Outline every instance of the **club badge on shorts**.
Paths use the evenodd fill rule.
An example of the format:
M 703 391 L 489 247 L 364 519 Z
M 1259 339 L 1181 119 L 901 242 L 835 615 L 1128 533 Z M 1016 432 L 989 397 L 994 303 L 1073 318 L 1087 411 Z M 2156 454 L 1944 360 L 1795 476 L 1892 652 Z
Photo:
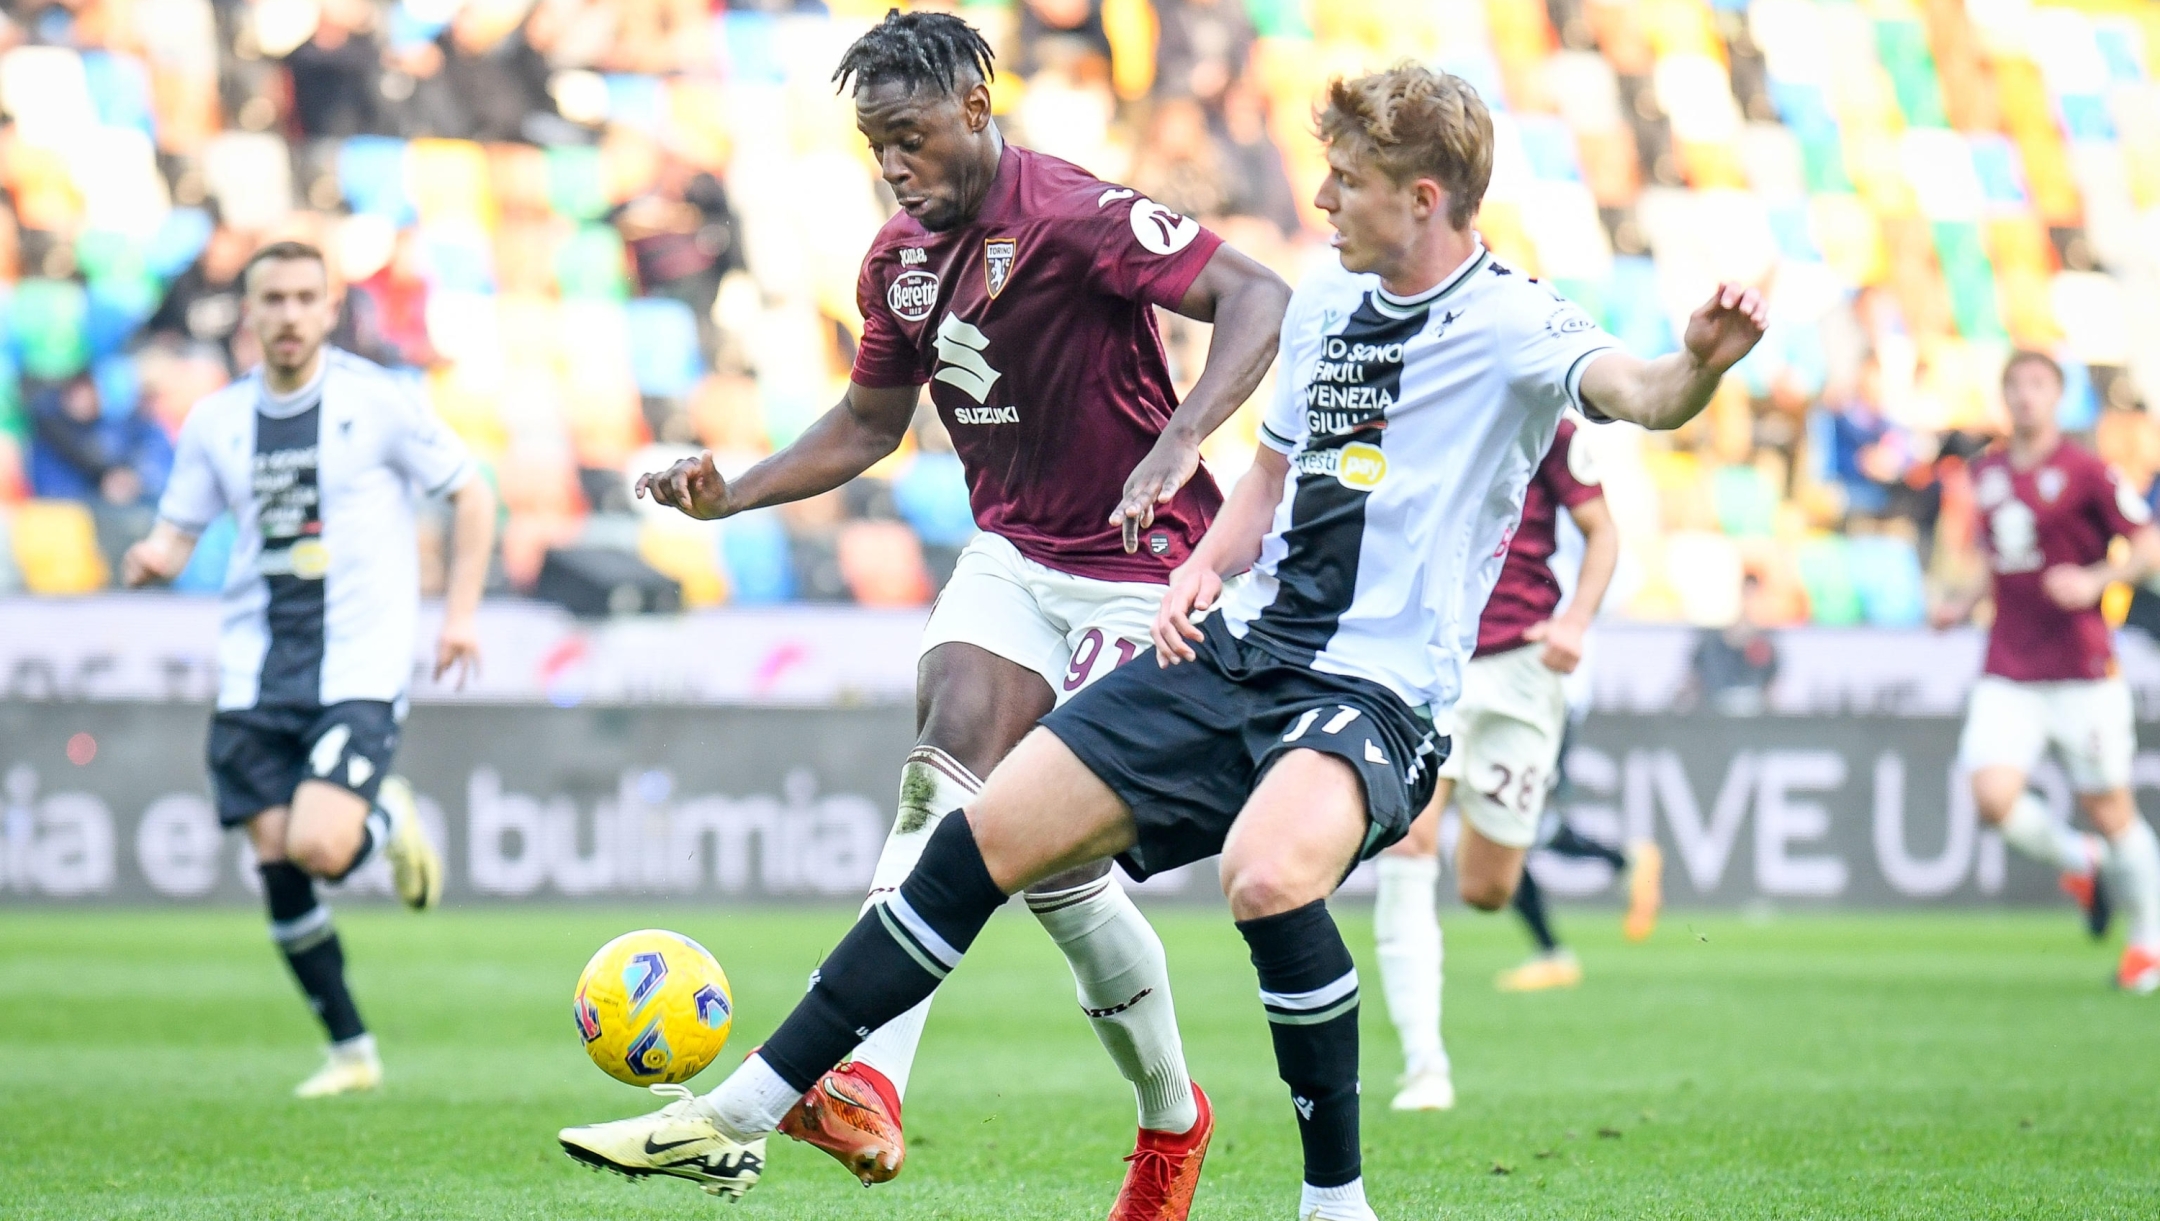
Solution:
M 987 294 L 995 300 L 1008 282 L 1016 256 L 1017 238 L 987 238 L 984 243 L 984 253 Z

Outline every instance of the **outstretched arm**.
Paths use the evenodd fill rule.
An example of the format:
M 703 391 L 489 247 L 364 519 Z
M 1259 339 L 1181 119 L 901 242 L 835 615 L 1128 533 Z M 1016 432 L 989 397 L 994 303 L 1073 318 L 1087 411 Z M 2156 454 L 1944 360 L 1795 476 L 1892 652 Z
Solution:
M 787 447 L 756 464 L 730 484 L 718 473 L 711 451 L 679 461 L 666 470 L 640 476 L 633 491 L 703 521 L 722 518 L 747 510 L 805 499 L 844 485 L 898 448 L 912 420 L 920 387 L 874 388 L 851 382 L 843 400 Z
M 1258 385 L 1275 356 L 1281 326 L 1291 289 L 1273 272 L 1227 244 L 1218 247 L 1175 309 L 1182 316 L 1215 324 L 1207 359 L 1193 390 L 1173 414 L 1155 445 L 1127 479 L 1122 500 L 1109 520 L 1122 528 L 1125 551 L 1137 552 L 1140 531 L 1152 524 L 1156 507 L 1169 502 L 1198 468 L 1200 443 L 1235 412 Z
M 1540 658 L 1543 665 L 1559 673 L 1572 673 L 1581 661 L 1586 633 L 1595 618 L 1616 569 L 1620 548 L 1618 528 L 1605 498 L 1600 496 L 1570 508 L 1570 515 L 1585 537 L 1585 547 L 1574 596 L 1564 612 L 1545 622 L 1533 625 L 1525 634 L 1527 640 L 1544 643 Z
M 1584 371 L 1580 386 L 1581 398 L 1596 414 L 1658 430 L 1676 429 L 1701 412 L 1711 399 L 1723 374 L 1749 352 L 1762 336 L 1767 323 L 1767 306 L 1759 290 L 1721 283 L 1710 300 L 1689 318 L 1682 351 L 1648 361 L 1617 350 L 1596 357 Z
M 1191 555 L 1173 571 L 1151 632 L 1159 665 L 1167 666 L 1196 657 L 1189 642 L 1201 639 L 1201 631 L 1191 620 L 1195 613 L 1212 607 L 1220 596 L 1224 577 L 1248 570 L 1257 559 L 1283 493 L 1289 466 L 1288 456 L 1264 444 Z

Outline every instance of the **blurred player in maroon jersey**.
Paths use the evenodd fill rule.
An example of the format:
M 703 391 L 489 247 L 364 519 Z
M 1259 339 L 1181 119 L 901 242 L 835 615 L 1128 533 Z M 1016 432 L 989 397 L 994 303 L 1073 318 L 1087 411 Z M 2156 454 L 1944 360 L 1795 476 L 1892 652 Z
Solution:
M 2160 535 L 2143 500 L 2092 453 L 2062 437 L 2055 420 L 2064 385 L 2057 363 L 2038 352 L 2017 352 L 2004 369 L 2003 392 L 2012 427 L 2008 440 L 1975 460 L 1971 471 L 1980 538 L 1991 570 L 1994 613 L 1983 671 L 1972 693 L 1959 749 L 1979 811 L 2018 851 L 2061 869 L 2064 887 L 2085 906 L 2095 936 L 2106 931 L 2108 886 L 2112 886 L 2129 919 L 2128 942 L 2117 969 L 2117 986 L 2144 994 L 2160 989 L 2160 843 L 2137 809 L 2129 787 L 2135 745 L 2131 696 L 2119 674 L 2099 600 L 2111 582 L 2139 583 L 2160 570 Z M 2079 833 L 2051 818 L 2043 802 L 2027 788 L 2029 772 L 2052 743 L 2099 837 Z M 1964 622 L 1986 589 L 1953 590 L 1931 612 L 1938 628 Z M 2129 540 L 2126 563 L 2110 562 L 2110 544 L 2119 537 Z
M 1581 662 L 1585 635 L 1611 582 L 1619 554 L 1618 530 L 1574 421 L 1562 418 L 1552 443 L 1528 482 L 1520 520 L 1509 537 L 1503 567 L 1479 619 L 1477 644 L 1454 709 L 1453 750 L 1442 766 L 1433 798 L 1402 841 L 1381 853 L 1375 914 L 1377 948 L 1388 1009 L 1402 1043 L 1406 1068 L 1391 1106 L 1397 1110 L 1448 1110 L 1454 1103 L 1450 1066 L 1440 1034 L 1442 938 L 1435 910 L 1439 816 L 1453 795 L 1464 818 L 1457 858 L 1460 891 L 1467 902 L 1490 911 L 1507 904 L 1537 833 L 1569 714 L 1561 680 Z M 1561 613 L 1562 585 L 1552 566 L 1563 509 L 1584 535 L 1584 547 L 1573 598 Z M 1655 918 L 1658 866 L 1653 859 L 1635 859 L 1632 925 L 1644 928 Z
M 899 206 L 864 258 L 858 290 L 865 329 L 845 400 L 791 446 L 727 483 L 706 454 L 639 481 L 640 493 L 708 520 L 819 494 L 854 478 L 900 445 L 925 383 L 964 465 L 979 535 L 963 553 L 926 626 L 918 675 L 919 744 L 903 768 L 898 819 L 874 874 L 871 901 L 886 897 L 912 869 L 940 816 L 969 802 L 992 767 L 1055 705 L 1149 647 L 1149 631 L 1168 576 L 1204 534 L 1223 497 L 1199 463 L 1199 443 L 1249 397 L 1273 359 L 1289 287 L 1191 219 L 1057 159 L 1006 145 L 991 115 L 989 49 L 973 29 L 952 16 L 894 13 L 849 48 L 835 79 L 853 87 L 857 118 Z M 1102 862 L 1028 888 L 1028 904 L 1069 958 L 1084 1011 L 1139 1097 L 1140 1142 L 1112 1217 L 1184 1217 L 1212 1125 L 1205 1099 L 1186 1078 L 1161 942 Z M 867 1183 L 891 1179 L 905 1158 L 899 1108 L 929 1001 L 876 1031 L 805 1097 L 780 1130 L 831 1152 Z M 1216 325 L 1208 360 L 1190 397 L 1178 404 L 1152 311 L 1159 306 Z

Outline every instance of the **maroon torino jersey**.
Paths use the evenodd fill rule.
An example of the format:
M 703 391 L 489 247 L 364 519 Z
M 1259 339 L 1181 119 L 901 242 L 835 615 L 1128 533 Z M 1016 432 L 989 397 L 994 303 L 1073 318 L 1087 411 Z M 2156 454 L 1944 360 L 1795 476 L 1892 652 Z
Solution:
M 1137 554 L 1124 553 L 1121 530 L 1108 524 L 1129 475 L 1153 446 L 1177 403 L 1151 307 L 1177 305 L 1222 241 L 1196 222 L 1059 159 L 1007 145 L 979 215 L 953 230 L 931 233 L 902 211 L 885 223 L 864 261 L 857 291 L 865 328 L 851 377 L 862 386 L 888 388 L 930 383 L 930 394 L 964 464 L 976 525 L 1009 539 L 1023 555 L 1060 571 L 1105 580 L 1163 582 L 1203 534 L 1223 497 L 1203 467 L 1157 515 Z
M 1991 561 L 1995 610 L 1983 672 L 2015 681 L 2097 680 L 2114 672 L 2110 633 L 2100 610 L 2063 611 L 2043 590 L 2043 572 L 2058 565 L 2086 566 L 2104 561 L 2112 538 L 2128 535 L 2150 519 L 2148 508 L 2095 454 L 2065 440 L 2031 470 L 2017 471 L 2000 446 L 1979 457 L 1972 465 L 1974 496 L 1981 518 L 1981 539 Z
M 1481 617 L 1475 658 L 1524 646 L 1524 633 L 1534 624 L 1550 619 L 1561 600 L 1562 588 L 1549 563 L 1557 545 L 1556 531 L 1560 510 L 1573 509 L 1604 494 L 1585 450 L 1574 448 L 1577 424 L 1563 417 L 1553 441 L 1527 486 L 1521 517 L 1505 546 L 1504 565 Z

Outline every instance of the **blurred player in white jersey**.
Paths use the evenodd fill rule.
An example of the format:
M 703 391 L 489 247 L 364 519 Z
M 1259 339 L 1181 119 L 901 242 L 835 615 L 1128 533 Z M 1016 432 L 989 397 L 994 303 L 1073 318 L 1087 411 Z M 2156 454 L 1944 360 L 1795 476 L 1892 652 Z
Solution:
M 1464 670 L 1452 733 L 1453 749 L 1440 770 L 1433 798 L 1403 840 L 1380 857 L 1374 928 L 1388 1009 L 1402 1043 L 1406 1069 L 1391 1106 L 1398 1111 L 1452 1108 L 1455 1092 L 1440 1030 L 1443 941 L 1435 910 L 1439 817 L 1453 795 L 1464 819 L 1458 850 L 1461 896 L 1474 906 L 1496 911 L 1513 894 L 1525 852 L 1535 844 L 1569 714 L 1562 679 L 1580 664 L 1586 634 L 1613 576 L 1619 553 L 1618 531 L 1574 422 L 1564 418 L 1524 491 L 1522 515 L 1508 537 L 1500 575 L 1479 619 L 1475 652 Z M 1563 583 L 1553 567 L 1562 509 L 1584 537 L 1573 596 L 1562 613 Z M 1636 870 L 1638 903 L 1651 902 L 1639 919 L 1654 919 L 1656 861 L 1646 858 Z
M 2160 843 L 2137 809 L 2130 788 L 2135 742 L 2131 696 L 2118 671 L 2100 601 L 2111 582 L 2138 584 L 2160 570 L 2160 534 L 2144 501 L 2094 454 L 2062 436 L 2056 421 L 2064 384 L 2060 367 L 2043 353 L 2017 352 L 2004 368 L 2003 393 L 2012 428 L 2008 439 L 1974 461 L 1971 470 L 1978 529 L 1992 578 L 1990 585 L 1951 591 L 1930 612 L 1938 628 L 1961 623 L 1991 588 L 1995 605 L 1983 671 L 1972 692 L 1959 750 L 1980 815 L 2021 853 L 2060 869 L 2064 887 L 2085 907 L 2094 936 L 2105 933 L 2110 886 L 2129 920 L 2128 941 L 2115 974 L 2118 987 L 2143 994 L 2160 989 Z M 2098 837 L 2057 822 L 2028 786 L 2030 771 L 2052 744 Z M 2128 540 L 2121 563 L 2109 559 L 2117 538 Z
M 313 880 L 340 881 L 381 851 L 389 861 L 400 898 L 417 910 L 435 905 L 441 894 L 441 864 L 418 824 L 408 788 L 388 773 L 405 708 L 420 596 L 413 493 L 448 494 L 455 507 L 452 558 L 435 677 L 478 664 L 473 622 L 491 551 L 496 500 L 464 447 L 435 414 L 384 369 L 324 344 L 339 311 L 322 256 L 312 245 L 282 241 L 257 252 L 243 273 L 245 319 L 265 354 L 261 369 L 196 403 L 185 422 L 156 527 L 123 560 L 129 586 L 171 579 L 185 567 L 203 530 L 228 510 L 239 528 L 224 583 L 217 709 L 209 734 L 208 759 L 221 823 L 246 828 L 258 859 L 272 936 L 331 1040 L 327 1064 L 295 1090 L 306 1098 L 377 1088 L 383 1079 L 379 1057 L 346 986 L 342 945 Z

